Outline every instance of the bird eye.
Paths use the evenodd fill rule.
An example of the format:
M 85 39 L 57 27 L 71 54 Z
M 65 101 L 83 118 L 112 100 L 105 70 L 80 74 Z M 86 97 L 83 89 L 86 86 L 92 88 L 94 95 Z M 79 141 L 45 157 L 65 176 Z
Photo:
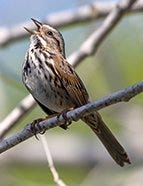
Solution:
M 48 31 L 47 34 L 48 35 L 52 36 L 54 34 L 50 31 Z

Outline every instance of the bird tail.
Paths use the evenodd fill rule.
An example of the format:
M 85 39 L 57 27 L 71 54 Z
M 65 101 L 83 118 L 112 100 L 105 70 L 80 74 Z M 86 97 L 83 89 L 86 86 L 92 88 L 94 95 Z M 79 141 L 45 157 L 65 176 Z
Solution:
M 131 163 L 129 159 L 127 154 L 124 149 L 114 136 L 110 130 L 103 121 L 99 113 L 95 112 L 91 114 L 86 116 L 83 118 L 82 119 L 94 132 L 98 137 L 101 141 L 111 156 L 115 161 L 118 164 L 122 167 L 123 167 L 125 163 L 131 164 L 129 163 Z

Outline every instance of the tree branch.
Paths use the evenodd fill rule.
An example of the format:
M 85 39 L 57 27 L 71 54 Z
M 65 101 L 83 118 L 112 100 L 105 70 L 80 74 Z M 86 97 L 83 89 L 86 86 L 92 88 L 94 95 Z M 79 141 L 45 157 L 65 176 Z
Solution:
M 86 22 L 92 21 L 92 20 L 107 16 L 107 14 L 109 14 L 116 5 L 116 2 L 114 1 L 110 2 L 95 2 L 91 4 L 82 6 L 74 10 L 68 10 L 57 13 L 55 13 L 45 16 L 47 17 L 41 21 L 44 22 L 44 23 L 52 25 L 53 27 L 57 27 L 57 28 L 65 26 L 68 26 L 72 24 Z M 31 29 L 34 29 L 34 25 L 31 24 L 31 22 L 25 22 L 23 23 L 22 23 L 10 28 L 8 27 L 1 27 L 0 30 L 0 47 L 2 47 L 6 45 L 11 43 L 12 41 L 16 41 L 25 37 L 28 36 L 28 33 L 24 31 L 23 26 L 25 26 Z M 134 5 L 132 9 L 127 12 L 132 13 L 142 12 L 143 10 L 143 0 L 140 0 Z
M 9 115 L 0 123 L 0 139 L 2 139 L 9 130 L 19 121 L 24 117 L 27 113 L 28 112 L 33 109 L 36 104 L 36 103 L 32 96 L 30 95 L 27 96 L 19 103 L 17 107 L 13 109 Z
M 117 23 L 122 17 L 132 4 L 135 3 L 135 0 L 127 0 L 124 4 L 122 3 L 119 4 L 115 6 L 115 7 L 112 11 L 107 17 L 103 23 L 89 38 L 84 42 L 83 43 L 80 48 L 69 57 L 68 60 L 74 67 L 78 65 L 82 60 L 96 52 L 99 46 L 106 37 L 111 30 L 112 29 L 114 28 Z M 29 96 L 23 99 L 29 101 L 29 106 L 27 107 L 27 103 L 25 106 L 25 101 L 22 100 L 20 104 L 12 111 L 0 125 L 0 139 L 2 139 L 4 135 L 8 132 L 9 128 L 13 127 L 22 117 L 26 112 L 22 112 L 21 107 L 21 106 L 28 110 L 27 111 L 27 113 L 29 109 L 34 106 L 35 103 L 32 97 L 30 99 Z M 17 115 L 12 113 L 16 111 Z
M 54 164 L 51 153 L 50 152 L 46 137 L 44 136 L 46 135 L 42 135 L 41 137 L 40 135 L 40 140 L 44 149 L 46 156 L 49 168 L 52 174 L 54 182 L 55 182 L 57 186 L 66 186 L 66 185 L 62 179 L 60 178 L 58 173 L 54 165 Z
M 114 93 L 99 100 L 88 104 L 74 110 L 67 112 L 67 121 L 76 121 L 83 117 L 83 116 L 87 115 L 92 112 L 96 110 L 99 110 L 108 106 L 115 104 L 119 102 L 124 102 L 128 101 L 135 96 L 142 92 L 143 92 L 143 81 L 140 82 L 132 86 L 119 91 Z M 0 142 L 0 153 L 1 153 L 24 141 L 29 138 L 33 136 L 33 132 L 31 130 L 31 124 L 29 124 L 25 126 L 25 127 L 22 131 Z M 37 133 L 44 131 L 42 130 L 47 130 L 61 125 L 61 124 L 65 122 L 65 120 L 62 115 L 59 118 L 55 117 L 48 119 L 39 123 L 38 122 L 38 127 L 36 124 L 35 126 Z
M 78 50 L 74 53 L 72 55 L 69 60 L 69 62 L 71 61 L 72 64 L 76 66 L 77 64 L 78 66 L 78 62 L 84 59 L 89 56 L 93 55 L 97 50 L 101 44 L 102 42 L 114 27 L 118 24 L 121 19 L 131 7 L 136 1 L 134 0 L 128 0 L 121 2 L 116 4 L 116 5 L 109 14 L 100 27 L 96 30 L 91 35 L 82 45 L 79 50 Z M 73 64 L 72 62 L 73 60 L 74 62 Z

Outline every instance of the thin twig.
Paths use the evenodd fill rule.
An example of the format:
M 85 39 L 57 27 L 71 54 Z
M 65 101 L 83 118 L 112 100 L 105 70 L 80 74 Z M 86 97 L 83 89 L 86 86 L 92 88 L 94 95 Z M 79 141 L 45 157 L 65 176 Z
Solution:
M 72 120 L 76 121 L 86 115 L 87 115 L 95 110 L 99 110 L 113 104 L 115 104 L 119 102 L 124 102 L 128 101 L 132 98 L 139 94 L 139 93 L 143 92 L 143 81 L 140 82 L 132 86 L 119 91 L 112 94 L 99 100 L 88 104 L 74 110 L 67 112 L 66 119 L 67 117 L 67 121 L 72 121 Z M 0 142 L 0 153 L 1 153 L 7 150 L 33 136 L 33 132 L 31 130 L 31 124 L 29 124 L 25 126 L 25 127 L 22 131 L 17 133 L 10 137 Z M 36 124 L 35 126 L 37 133 L 40 132 L 59 126 L 63 123 L 65 122 L 65 120 L 62 115 L 59 117 L 54 117 L 38 123 L 38 127 Z
M 109 14 L 116 5 L 116 1 L 111 1 L 113 2 L 95 2 L 91 4 L 82 6 L 76 9 L 72 10 L 68 10 L 57 13 L 55 13 L 48 15 L 42 20 L 41 21 L 47 24 L 49 24 L 57 28 L 65 26 L 68 26 L 72 24 L 86 22 L 97 19 L 103 17 L 107 16 L 107 14 Z M 24 22 L 10 28 L 8 27 L 1 27 L 0 30 L 0 47 L 2 47 L 6 45 L 11 43 L 12 41 L 16 41 L 25 37 L 28 36 L 27 31 L 26 33 L 23 29 L 23 26 L 25 26 L 31 29 L 34 29 L 34 25 L 31 24 L 31 22 Z M 130 11 L 127 12 L 132 13 L 142 12 L 143 10 L 143 0 L 139 0 Z
M 129 0 L 123 5 L 121 2 L 121 5 L 114 8 L 107 18 L 105 20 L 101 26 L 84 42 L 83 43 L 80 48 L 69 57 L 68 60 L 74 67 L 78 65 L 83 59 L 95 53 L 97 50 L 99 46 L 105 38 L 111 29 L 113 29 L 116 23 L 116 21 L 118 22 L 126 11 L 128 10 L 132 3 L 135 3 L 135 0 Z M 25 112 L 21 112 L 21 107 L 17 106 L 15 109 L 17 110 L 17 115 L 15 114 L 11 114 L 11 113 L 7 116 L 6 120 L 2 121 L 2 123 L 0 123 L 0 125 L 2 128 L 0 127 L 0 139 L 2 139 L 5 134 L 9 131 L 9 128 L 13 127 L 21 118 L 21 116 L 24 116 Z M 35 103 L 32 97 L 30 98 L 25 97 L 24 100 L 28 99 L 29 101 L 29 107 L 27 108 L 27 112 Z M 24 108 L 25 106 L 22 100 L 20 104 L 20 106 L 21 104 Z
M 43 146 L 46 156 L 49 168 L 52 174 L 54 182 L 58 185 L 56 186 L 66 186 L 66 185 L 61 178 L 60 178 L 58 173 L 54 165 L 54 163 L 51 155 L 47 141 L 45 135 L 40 135 L 40 140 Z

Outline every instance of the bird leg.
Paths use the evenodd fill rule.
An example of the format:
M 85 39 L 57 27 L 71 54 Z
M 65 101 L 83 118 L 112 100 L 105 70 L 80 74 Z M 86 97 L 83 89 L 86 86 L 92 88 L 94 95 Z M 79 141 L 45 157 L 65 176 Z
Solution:
M 30 128 L 32 132 L 35 136 L 35 138 L 39 140 L 37 136 L 37 131 L 40 131 L 40 132 L 38 133 L 43 134 L 46 132 L 46 128 L 45 130 L 44 128 L 42 132 L 41 130 L 43 129 L 41 128 L 39 124 L 41 121 L 44 121 L 53 117 L 57 116 L 57 119 L 59 119 L 62 114 L 62 118 L 63 117 L 65 121 L 60 125 L 60 127 L 66 130 L 67 128 L 68 130 L 68 125 L 70 125 L 72 121 L 68 119 L 67 118 L 67 112 L 73 110 L 73 108 L 69 108 L 71 109 L 65 109 L 60 113 L 52 114 L 47 116 L 43 118 L 39 118 L 34 120 L 31 124 L 31 127 Z M 38 129 L 35 128 L 37 127 Z
M 68 108 L 70 109 L 65 109 L 60 113 L 57 115 L 57 119 L 59 119 L 61 115 L 63 117 L 65 121 L 64 122 L 61 126 L 60 124 L 60 127 L 66 130 L 68 129 L 68 125 L 69 125 L 73 122 L 67 118 L 67 112 L 73 110 L 73 108 Z
M 40 130 L 42 130 L 41 126 L 38 124 L 42 121 L 44 121 L 53 117 L 57 116 L 59 114 L 52 114 L 43 118 L 39 118 L 34 120 L 31 124 L 30 128 L 32 132 L 35 136 L 36 139 L 39 140 L 37 136 L 37 131 L 41 131 L 39 133 L 42 135 L 43 134 L 46 132 L 46 129 L 43 129 L 43 131 Z M 36 129 L 37 126 L 38 129 Z

